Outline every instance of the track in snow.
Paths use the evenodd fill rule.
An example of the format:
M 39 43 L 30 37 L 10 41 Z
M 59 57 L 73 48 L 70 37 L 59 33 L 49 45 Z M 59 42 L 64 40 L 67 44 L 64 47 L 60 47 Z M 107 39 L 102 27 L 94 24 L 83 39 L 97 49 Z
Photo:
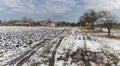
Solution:
M 30 57 L 36 53 L 40 48 L 45 46 L 46 42 L 48 43 L 53 40 L 55 39 L 53 38 L 59 38 L 59 41 L 61 41 L 65 34 L 64 35 L 65 30 L 63 30 L 62 33 L 60 33 L 57 35 L 50 37 L 52 38 L 47 38 L 37 44 L 36 46 L 32 47 L 32 49 L 27 51 L 22 55 L 18 57 L 13 60 L 10 61 L 6 64 L 3 66 L 14 66 L 12 65 L 17 66 L 21 66 L 28 61 Z M 54 58 L 55 50 L 58 48 L 56 47 L 52 53 L 53 54 L 52 58 Z M 46 49 L 46 51 L 51 49 L 49 48 L 50 49 Z M 57 46 L 59 46 L 58 44 Z M 56 42 L 56 44 L 57 44 L 57 43 Z
M 103 65 L 108 66 L 106 65 L 110 66 L 111 65 L 107 62 L 105 61 L 109 61 L 108 60 L 104 53 L 101 51 L 102 45 L 100 42 L 96 41 L 96 39 L 83 32 L 77 28 L 71 28 L 70 31 L 68 27 L 66 30 L 64 30 L 60 33 L 54 36 L 48 38 L 44 38 L 44 40 L 40 42 L 33 47 L 32 48 L 32 49 L 27 51 L 22 55 L 13 60 L 12 60 L 5 65 L 11 66 L 15 65 L 13 66 L 88 66 Z M 52 47 L 52 51 L 51 49 Z M 67 33 L 64 33 L 65 32 Z M 51 42 L 52 41 L 54 42 Z

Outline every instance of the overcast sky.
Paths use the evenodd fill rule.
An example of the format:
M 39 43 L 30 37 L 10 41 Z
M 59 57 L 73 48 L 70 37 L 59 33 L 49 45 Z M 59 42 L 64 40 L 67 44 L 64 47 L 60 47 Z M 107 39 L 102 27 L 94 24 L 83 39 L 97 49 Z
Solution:
M 100 10 L 107 9 L 105 10 L 110 10 L 111 12 L 119 17 L 120 7 L 120 0 L 0 0 L 0 19 L 3 20 L 15 19 L 19 19 L 24 16 L 30 17 L 34 19 L 34 20 L 38 20 L 51 19 L 58 21 L 64 20 L 67 21 L 74 22 L 78 21 L 78 17 L 79 17 L 85 12 L 90 9 Z

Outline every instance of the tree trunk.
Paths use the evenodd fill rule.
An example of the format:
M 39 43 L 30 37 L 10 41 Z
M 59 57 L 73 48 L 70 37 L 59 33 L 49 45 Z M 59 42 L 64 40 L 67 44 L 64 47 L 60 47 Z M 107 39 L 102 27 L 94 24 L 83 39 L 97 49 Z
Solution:
M 91 29 L 94 30 L 95 26 L 94 27 L 94 22 L 92 22 Z
M 91 66 L 90 62 L 86 60 L 84 61 L 85 65 L 86 66 Z
M 108 28 L 108 35 L 111 35 L 111 30 L 112 29 Z

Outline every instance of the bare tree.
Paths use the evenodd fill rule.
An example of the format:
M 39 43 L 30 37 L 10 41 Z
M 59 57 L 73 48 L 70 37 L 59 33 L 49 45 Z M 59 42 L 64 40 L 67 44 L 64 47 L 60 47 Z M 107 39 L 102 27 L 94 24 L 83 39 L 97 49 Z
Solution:
M 113 27 L 114 23 L 116 23 L 115 17 L 113 17 L 113 15 L 108 11 L 104 11 L 106 10 L 100 12 L 100 16 L 103 17 L 99 20 L 101 20 L 102 23 L 103 21 L 104 27 L 106 27 L 108 31 L 108 35 L 111 35 L 111 30 Z
M 84 15 L 80 17 L 79 21 L 82 26 L 85 26 L 88 22 L 88 24 L 87 28 L 89 26 L 90 29 L 94 29 L 95 27 L 95 23 L 99 18 L 98 13 L 94 10 L 92 9 L 87 12 L 83 14 Z
M 95 23 L 99 18 L 98 13 L 97 15 L 97 11 L 96 13 L 93 9 L 91 10 L 90 11 L 89 16 L 90 20 L 89 18 L 90 22 L 90 24 L 89 22 L 91 29 L 93 29 L 95 28 Z
M 84 20 L 84 16 L 82 16 L 79 18 L 79 22 L 76 24 L 79 26 L 85 27 L 86 26 L 86 22 Z

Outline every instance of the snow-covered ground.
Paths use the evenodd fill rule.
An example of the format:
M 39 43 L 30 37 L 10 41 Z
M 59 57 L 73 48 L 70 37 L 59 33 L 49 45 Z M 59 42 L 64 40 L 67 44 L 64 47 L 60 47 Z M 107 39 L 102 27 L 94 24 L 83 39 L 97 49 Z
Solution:
M 115 39 L 103 38 L 86 33 L 85 33 L 82 31 L 77 27 L 72 28 L 70 27 L 65 28 L 65 27 L 60 28 L 54 27 L 19 27 L 15 26 L 17 27 L 0 27 L 0 66 L 4 65 L 5 66 L 87 66 L 85 65 L 90 66 L 90 64 L 93 66 L 98 65 L 96 64 L 105 65 L 110 64 L 114 66 L 120 64 L 120 44 L 120 40 Z
M 65 30 L 62 28 L 54 28 L 38 27 L 0 27 L 0 66 L 4 64 L 6 64 L 10 61 L 20 56 L 21 55 L 22 55 L 26 52 L 30 50 L 32 50 L 32 48 L 41 42 L 45 39 L 50 39 L 50 38 L 55 36 L 62 32 L 62 30 Z
M 85 33 L 80 30 L 78 29 L 80 28 L 74 28 L 71 30 L 71 34 L 67 34 L 62 41 L 58 49 L 57 48 L 57 52 L 55 58 L 55 66 L 85 66 L 83 60 L 88 61 L 90 62 L 92 66 L 94 66 L 96 65 L 92 63 L 100 64 L 100 62 L 102 66 L 103 66 L 102 64 L 106 65 L 110 63 L 112 65 L 114 65 L 116 66 L 117 65 L 119 65 L 119 61 L 120 60 L 113 62 L 115 61 L 108 58 L 108 57 L 110 53 L 111 54 L 115 57 L 110 56 L 112 58 L 116 60 L 117 59 L 115 58 L 120 59 L 120 47 L 119 49 L 120 45 L 120 40 L 111 39 L 107 38 L 103 38 L 96 36 L 98 37 L 88 34 Z M 97 55 L 97 53 L 99 54 L 98 57 L 94 57 L 96 58 L 92 57 L 95 59 L 91 59 L 92 56 L 88 56 L 90 55 L 88 54 L 84 54 L 84 51 L 82 52 L 82 50 L 84 50 L 88 51 L 86 52 L 89 53 L 93 53 Z M 69 56 L 71 55 L 75 55 L 73 57 Z M 77 50 L 79 49 L 83 49 L 81 50 Z M 79 60 L 77 61 L 79 62 L 74 62 L 76 61 Z M 113 63 L 115 63 L 117 64 L 115 65 L 115 64 Z M 86 65 L 89 66 L 91 65 Z M 76 50 L 76 54 L 75 52 Z M 80 51 L 80 53 L 78 52 Z M 106 56 L 107 54 L 108 56 Z M 74 61 L 72 60 L 76 60 Z

